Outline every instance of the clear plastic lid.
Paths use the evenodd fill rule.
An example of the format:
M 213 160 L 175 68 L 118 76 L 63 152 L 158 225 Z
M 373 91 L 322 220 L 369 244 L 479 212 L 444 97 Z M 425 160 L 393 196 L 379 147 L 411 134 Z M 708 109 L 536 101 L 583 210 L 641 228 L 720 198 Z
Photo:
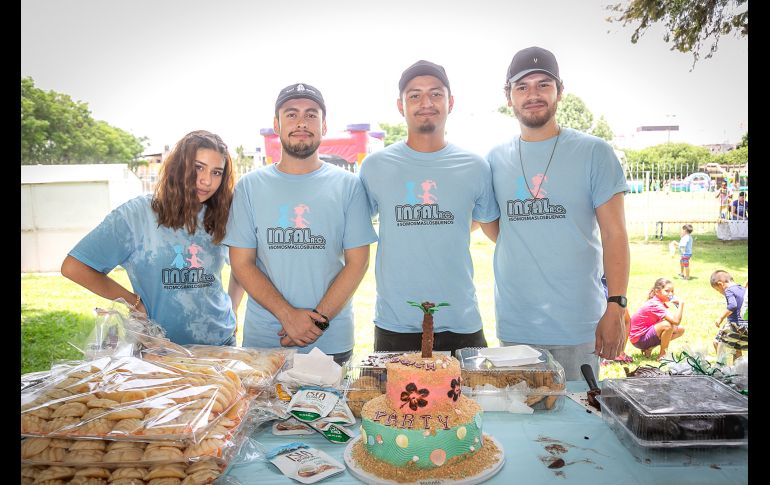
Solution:
M 564 389 L 565 375 L 563 368 L 547 350 L 535 347 L 530 348 L 539 353 L 538 362 L 524 365 L 500 365 L 485 357 L 485 348 L 467 348 L 459 349 L 456 353 L 460 363 L 464 385 L 472 387 L 482 384 L 491 384 L 497 387 L 507 387 L 525 380 L 530 388 L 539 388 L 545 386 L 556 389 Z
M 611 391 L 626 398 L 629 404 L 645 415 L 653 416 L 670 415 L 742 414 L 748 412 L 748 398 L 734 391 L 720 381 L 709 376 L 666 376 L 655 378 L 608 379 L 603 382 L 602 395 L 606 397 Z

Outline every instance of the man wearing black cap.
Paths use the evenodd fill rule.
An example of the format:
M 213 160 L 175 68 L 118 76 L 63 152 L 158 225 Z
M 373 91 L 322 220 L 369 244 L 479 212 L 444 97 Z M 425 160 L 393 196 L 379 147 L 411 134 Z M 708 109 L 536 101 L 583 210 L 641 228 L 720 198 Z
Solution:
M 623 195 L 628 190 L 622 168 L 611 146 L 598 138 L 557 124 L 556 113 L 563 89 L 556 57 L 549 51 L 539 47 L 531 47 L 515 53 L 506 73 L 505 95 L 520 125 L 520 136 L 493 149 L 487 157 L 492 170 L 495 195 L 501 212 L 494 262 L 497 335 L 503 345 L 529 344 L 548 349 L 563 366 L 568 380 L 580 379 L 579 365 L 587 362 L 598 372 L 598 357 L 613 359 L 623 350 L 625 309 L 630 257 L 624 217 Z M 610 294 L 606 299 L 600 280 L 604 272 Z
M 309 84 L 297 83 L 280 90 L 275 106 L 274 129 L 283 144 L 281 160 L 246 174 L 236 185 L 224 243 L 229 246 L 232 270 L 249 295 L 244 326 L 243 346 L 266 348 L 282 346 L 300 346 L 305 353 L 316 347 L 342 364 L 351 355 L 354 343 L 351 297 L 368 268 L 369 244 L 376 240 L 363 187 L 356 175 L 319 160 L 318 148 L 326 131 L 326 106 L 319 90 Z
M 406 119 L 408 134 L 406 142 L 398 142 L 370 155 L 363 161 L 360 176 L 366 189 L 373 215 L 379 213 L 379 238 L 376 259 L 375 351 L 405 351 L 421 349 L 422 314 L 409 305 L 408 301 L 450 303 L 435 315 L 434 349 L 454 352 L 459 347 L 487 347 L 473 282 L 473 268 L 469 248 L 472 219 L 486 225 L 500 216 L 492 191 L 490 167 L 481 157 L 463 150 L 445 140 L 445 123 L 454 103 L 448 78 L 443 67 L 422 59 L 404 71 L 399 82 L 398 110 Z

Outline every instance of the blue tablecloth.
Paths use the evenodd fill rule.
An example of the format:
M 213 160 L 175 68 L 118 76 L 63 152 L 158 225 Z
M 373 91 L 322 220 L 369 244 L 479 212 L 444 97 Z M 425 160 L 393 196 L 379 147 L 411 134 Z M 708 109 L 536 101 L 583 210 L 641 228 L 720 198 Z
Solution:
M 486 482 L 491 485 L 585 483 L 594 485 L 671 484 L 681 485 L 730 484 L 748 484 L 748 462 L 741 465 L 719 464 L 719 456 L 713 457 L 716 463 L 708 464 L 708 455 L 697 461 L 700 465 L 677 466 L 673 465 L 647 465 L 637 460 L 599 416 L 589 413 L 577 403 L 566 398 L 560 410 L 526 415 L 500 412 L 485 412 L 483 425 L 485 433 L 492 435 L 504 447 L 505 463 L 499 473 Z M 294 441 L 300 441 L 324 451 L 344 464 L 343 455 L 346 445 L 332 444 L 319 434 L 303 436 L 273 436 L 268 425 L 253 433 L 251 437 L 269 448 Z M 225 475 L 238 479 L 242 484 L 285 484 L 293 481 L 281 474 L 275 466 L 266 462 L 254 462 L 229 467 Z M 567 464 L 557 470 L 546 467 L 553 457 L 544 447 L 555 443 L 567 450 L 559 455 Z M 339 484 L 361 483 L 347 471 L 318 483 Z M 586 390 L 585 382 L 568 382 L 567 389 L 574 392 Z M 350 428 L 358 434 L 358 424 Z

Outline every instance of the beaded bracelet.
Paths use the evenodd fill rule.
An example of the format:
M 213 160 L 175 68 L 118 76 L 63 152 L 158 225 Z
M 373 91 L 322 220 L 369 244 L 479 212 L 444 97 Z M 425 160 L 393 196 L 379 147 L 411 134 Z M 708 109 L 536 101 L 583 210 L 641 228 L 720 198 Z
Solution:
M 324 332 L 329 326 L 329 318 L 314 308 L 312 311 L 315 313 L 319 314 L 325 320 L 322 322 L 315 320 L 314 321 L 315 325 Z

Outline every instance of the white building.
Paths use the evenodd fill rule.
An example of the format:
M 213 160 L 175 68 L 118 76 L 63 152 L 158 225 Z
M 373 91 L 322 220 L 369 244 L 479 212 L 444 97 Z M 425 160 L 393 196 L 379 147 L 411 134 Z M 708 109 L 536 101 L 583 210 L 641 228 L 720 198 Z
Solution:
M 61 264 L 67 253 L 78 241 L 100 223 L 109 212 L 121 204 L 142 193 L 142 184 L 139 178 L 123 164 L 96 164 L 92 165 L 21 165 L 21 272 L 54 272 L 60 270 Z

